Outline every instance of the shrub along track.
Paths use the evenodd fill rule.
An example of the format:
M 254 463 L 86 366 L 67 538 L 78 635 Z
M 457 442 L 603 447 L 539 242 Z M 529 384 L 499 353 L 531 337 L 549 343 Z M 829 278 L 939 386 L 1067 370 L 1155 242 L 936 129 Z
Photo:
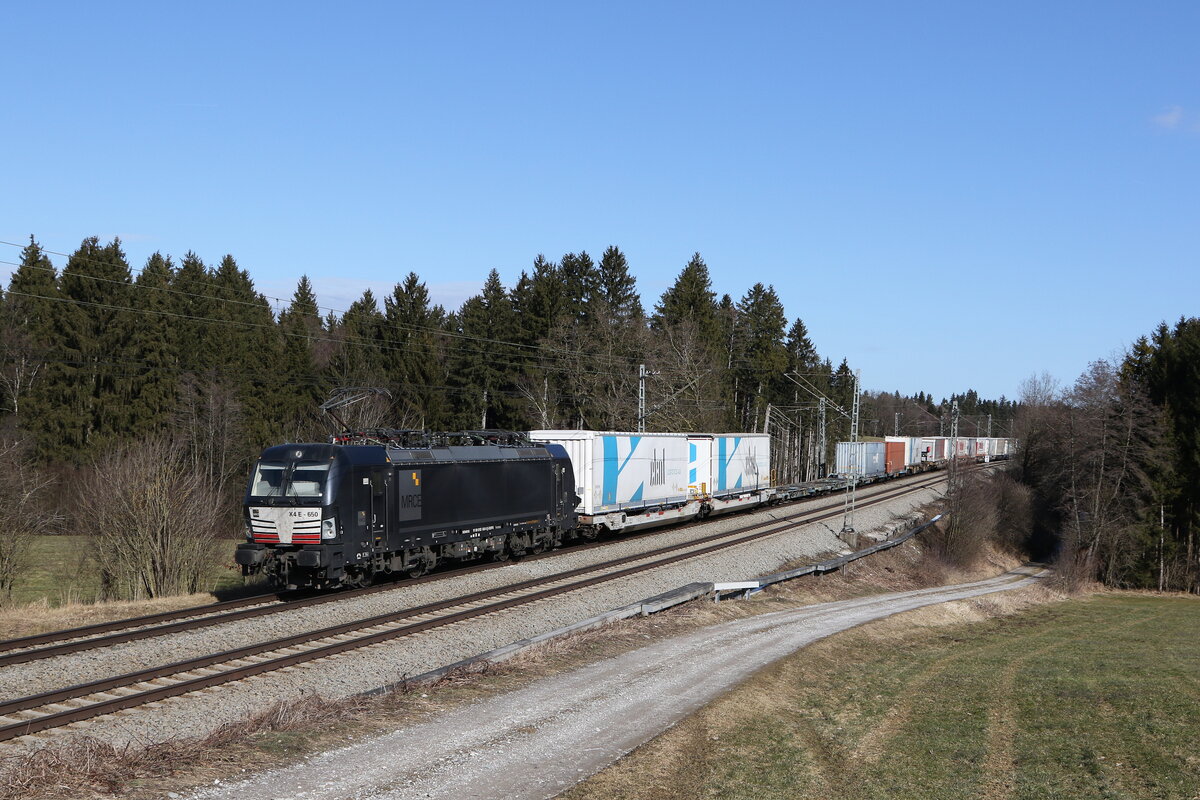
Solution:
M 503 561 L 466 566 L 418 578 L 308 596 L 270 593 L 121 620 L 117 620 L 7 640 L 0 640 L 0 667 L 164 635 L 350 599 L 455 577 L 504 566 Z M 578 544 L 526 557 L 524 562 L 553 557 L 564 552 L 580 552 L 609 545 L 610 541 Z M 929 475 L 901 479 L 903 485 L 931 485 Z M 840 501 L 814 510 L 841 506 Z M 813 508 L 798 513 L 813 513 Z M 703 524 L 703 520 L 687 524 Z
M 843 511 L 841 502 L 792 514 L 768 523 L 758 523 L 669 546 L 555 574 L 306 633 L 21 698 L 0 704 L 0 742 L 259 674 L 326 657 L 524 605 L 788 531 L 799 525 L 839 518 Z M 918 492 L 945 480 L 940 473 L 862 498 L 858 505 L 866 507 Z M 293 604 L 275 604 L 267 609 L 295 608 Z M 190 621 L 213 625 L 206 618 Z M 150 629 L 146 635 L 159 635 L 159 629 Z

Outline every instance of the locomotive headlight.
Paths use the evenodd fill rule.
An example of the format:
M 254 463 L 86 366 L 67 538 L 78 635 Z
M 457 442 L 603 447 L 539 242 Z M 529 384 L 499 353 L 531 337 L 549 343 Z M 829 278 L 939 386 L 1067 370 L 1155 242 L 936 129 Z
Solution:
M 253 541 L 253 533 L 251 525 L 248 521 L 245 525 L 244 534 L 247 541 Z
M 330 518 L 322 521 L 322 528 L 321 539 L 333 539 L 337 537 L 336 522 L 334 518 Z

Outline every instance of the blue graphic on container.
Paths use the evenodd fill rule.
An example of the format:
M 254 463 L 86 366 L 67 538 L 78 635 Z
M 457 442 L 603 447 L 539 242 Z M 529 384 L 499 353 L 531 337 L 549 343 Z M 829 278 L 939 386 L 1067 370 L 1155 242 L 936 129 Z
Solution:
M 694 485 L 697 481 L 697 467 L 695 466 L 697 461 L 697 446 L 693 443 L 689 443 L 689 461 L 690 465 L 689 476 L 689 483 Z
M 615 505 L 619 502 L 617 498 L 619 477 L 631 460 L 642 437 L 629 437 L 630 449 L 624 459 L 620 461 L 618 449 L 619 445 L 618 437 L 612 436 L 604 436 L 602 442 L 604 455 L 602 493 L 602 505 Z M 637 488 L 627 502 L 634 502 L 642 500 L 644 487 L 644 481 Z
M 732 487 L 728 486 L 727 470 L 736 455 L 741 442 L 741 437 L 733 437 L 733 449 L 727 453 L 728 437 L 718 437 L 718 471 L 717 490 L 722 491 L 732 488 L 742 488 L 742 476 L 739 472 L 736 482 Z

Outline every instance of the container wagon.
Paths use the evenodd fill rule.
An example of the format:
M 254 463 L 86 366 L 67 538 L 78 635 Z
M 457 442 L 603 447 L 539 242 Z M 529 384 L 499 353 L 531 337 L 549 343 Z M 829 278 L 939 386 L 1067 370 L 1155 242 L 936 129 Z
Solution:
M 839 476 L 848 477 L 856 474 L 858 478 L 877 477 L 886 475 L 886 443 L 882 441 L 861 441 L 857 442 L 838 442 L 836 446 L 835 471 Z
M 889 475 L 898 475 L 909 471 L 910 461 L 909 453 L 912 447 L 912 440 L 907 437 L 885 437 L 885 473 Z
M 574 469 L 580 529 L 586 534 L 656 526 L 697 517 L 703 513 L 702 497 L 689 488 L 689 437 L 685 434 L 642 434 L 623 432 L 597 432 L 582 430 L 534 430 L 529 432 L 530 440 L 558 445 L 565 449 Z
M 689 488 L 695 496 L 703 499 L 706 514 L 722 513 L 762 503 L 771 495 L 770 468 L 770 436 L 765 434 L 690 434 L 688 438 L 689 454 Z

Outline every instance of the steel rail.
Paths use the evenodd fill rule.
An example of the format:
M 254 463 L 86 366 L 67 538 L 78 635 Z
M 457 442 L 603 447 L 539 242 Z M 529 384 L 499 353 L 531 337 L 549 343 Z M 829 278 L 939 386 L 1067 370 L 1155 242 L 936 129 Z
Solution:
M 760 523 L 694 540 L 575 569 L 538 579 L 532 579 L 417 607 L 245 647 L 48 692 L 0 704 L 0 717 L 11 715 L 117 689 L 179 675 L 272 652 L 310 644 L 356 631 L 390 624 L 495 597 L 531 589 L 535 591 L 356 638 L 318 646 L 305 651 L 141 691 L 0 726 L 0 741 L 25 735 L 301 663 L 523 605 L 739 545 L 795 528 L 797 517 L 806 517 L 801 525 L 838 517 L 842 511 L 828 507 L 808 510 L 770 523 Z M 944 475 L 876 494 L 865 503 L 872 506 L 944 481 Z M 589 573 L 601 573 L 569 583 L 551 586 Z M 765 528 L 755 533 L 739 536 L 756 528 Z

